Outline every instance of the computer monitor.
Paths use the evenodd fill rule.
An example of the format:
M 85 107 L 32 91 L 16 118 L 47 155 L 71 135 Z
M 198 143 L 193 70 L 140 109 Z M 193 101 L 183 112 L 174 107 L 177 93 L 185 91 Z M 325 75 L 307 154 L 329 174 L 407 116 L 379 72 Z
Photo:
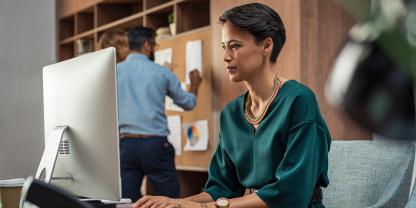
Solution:
M 43 67 L 44 124 L 45 138 L 45 151 L 35 177 L 45 180 L 45 171 L 53 173 L 47 180 L 77 196 L 89 198 L 117 201 L 121 201 L 121 185 L 120 180 L 118 127 L 116 85 L 116 62 L 114 48 L 109 48 L 84 55 L 68 60 Z

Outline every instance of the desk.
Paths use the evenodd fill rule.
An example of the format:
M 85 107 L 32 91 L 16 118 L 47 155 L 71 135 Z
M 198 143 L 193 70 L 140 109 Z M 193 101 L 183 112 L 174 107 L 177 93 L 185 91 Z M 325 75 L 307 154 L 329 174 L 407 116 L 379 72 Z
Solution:
M 21 190 L 21 186 L 19 187 L 0 187 L 0 208 L 2 207 L 7 208 L 19 208 L 19 203 Z
M 97 208 L 130 208 L 130 204 L 105 204 L 98 202 L 99 203 L 95 202 L 92 202 L 94 203 L 86 202 L 93 206 Z

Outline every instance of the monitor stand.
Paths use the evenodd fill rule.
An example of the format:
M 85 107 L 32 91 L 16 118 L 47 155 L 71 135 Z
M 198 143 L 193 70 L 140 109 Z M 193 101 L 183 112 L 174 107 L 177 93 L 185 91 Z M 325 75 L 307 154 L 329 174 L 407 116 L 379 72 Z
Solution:
M 67 129 L 69 129 L 69 126 L 65 125 L 61 126 L 56 126 L 51 132 L 48 140 L 39 165 L 36 173 L 35 178 L 46 183 L 50 183 L 51 179 L 70 180 L 74 180 L 72 176 L 60 177 L 52 177 L 56 161 L 58 154 L 59 147 L 64 134 Z
M 61 142 L 64 135 L 69 129 L 69 125 L 65 125 L 61 126 L 56 126 L 51 132 L 48 140 L 39 165 L 35 177 L 35 179 L 39 180 L 46 183 L 50 183 L 51 180 L 71 180 L 73 183 L 75 180 L 72 174 L 68 173 L 68 176 L 60 177 L 52 177 L 56 162 Z M 121 199 L 121 201 L 115 202 L 110 201 L 106 200 L 92 199 L 87 199 L 89 198 L 84 199 L 77 197 L 82 201 L 99 208 L 109 208 L 116 207 L 117 204 L 126 204 L 126 207 L 130 207 L 126 203 L 131 203 L 131 199 Z

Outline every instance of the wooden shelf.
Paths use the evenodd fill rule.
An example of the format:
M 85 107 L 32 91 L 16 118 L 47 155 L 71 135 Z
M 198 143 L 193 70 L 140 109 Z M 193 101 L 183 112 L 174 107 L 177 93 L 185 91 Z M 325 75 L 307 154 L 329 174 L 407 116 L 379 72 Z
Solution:
M 70 16 L 65 18 L 59 21 L 59 40 L 63 40 L 68 38 L 74 36 L 75 32 L 75 16 L 73 15 Z
M 88 31 L 87 31 L 80 34 L 76 36 L 77 39 L 82 38 L 89 36 L 93 36 L 95 32 L 95 30 L 93 29 Z
M 170 0 L 145 0 L 145 8 L 146 10 L 151 9 L 158 6 L 168 3 L 172 3 L 174 1 Z
M 169 27 L 168 16 L 173 13 L 176 26 L 176 35 L 207 26 L 210 24 L 209 0 L 101 0 L 91 4 L 85 4 L 86 6 L 72 14 L 63 17 L 61 13 L 56 16 L 61 17 L 58 21 L 59 27 L 58 37 L 59 49 L 65 50 L 62 56 L 58 55 L 59 60 L 73 57 L 77 55 L 77 48 L 73 49 L 67 45 L 76 45 L 78 40 L 88 38 L 94 40 L 94 46 L 105 31 L 111 29 L 119 29 L 126 30 L 139 26 L 145 26 L 154 28 L 156 30 L 161 27 Z M 74 51 L 73 56 L 68 55 L 69 47 Z
M 76 14 L 76 19 L 75 23 L 76 27 L 76 34 L 79 34 L 85 32 L 94 28 L 94 7 L 91 7 L 87 9 Z
M 97 26 L 101 26 L 118 20 L 132 15 L 143 11 L 143 5 L 142 1 L 131 0 L 127 1 L 116 1 L 112 0 L 114 1 L 106 1 L 97 5 Z
M 59 44 L 67 44 L 71 42 L 73 42 L 78 39 L 90 36 L 94 36 L 95 32 L 95 29 L 93 29 L 82 33 L 68 38 L 60 41 Z
M 177 4 L 177 9 L 175 13 L 176 17 L 177 27 L 177 33 L 180 33 L 192 30 L 201 27 L 210 25 L 210 18 L 209 1 L 194 0 L 192 1 L 188 1 L 182 2 Z
M 78 50 L 76 47 L 71 50 L 75 53 L 68 53 L 71 44 L 76 46 L 81 39 L 93 39 L 94 43 L 94 48 L 101 35 L 106 31 L 112 29 L 117 29 L 128 30 L 138 26 L 145 26 L 154 28 L 156 30 L 161 27 L 169 27 L 168 16 L 173 13 L 176 25 L 176 34 L 186 33 L 186 32 L 201 28 L 209 25 L 209 0 L 101 0 L 91 4 L 85 4 L 89 7 L 82 7 L 81 11 L 76 11 L 70 15 L 64 16 L 58 13 L 57 17 L 63 17 L 58 20 L 59 27 L 58 42 L 60 46 L 58 50 L 64 50 L 61 55 L 57 55 L 60 61 L 77 56 Z M 198 18 L 193 17 L 198 16 Z
M 60 45 L 71 43 L 72 43 L 76 40 L 76 36 L 71 36 L 73 37 L 70 37 L 59 42 Z
M 75 53 L 74 42 L 70 42 L 68 43 L 59 45 L 59 47 L 58 60 L 61 61 L 72 58 L 72 56 L 73 58 Z
M 145 26 L 150 27 L 156 29 L 162 27 L 167 27 L 169 26 L 168 19 L 168 15 L 174 12 L 174 6 L 172 5 L 173 6 L 164 7 L 150 13 L 148 13 L 146 14 L 145 23 L 144 21 Z
M 143 24 L 143 18 L 144 14 L 145 13 L 141 12 L 118 20 L 99 27 L 97 28 L 97 32 L 103 32 L 106 30 L 118 28 L 121 28 L 125 30 L 132 28 L 136 26 L 142 26 Z

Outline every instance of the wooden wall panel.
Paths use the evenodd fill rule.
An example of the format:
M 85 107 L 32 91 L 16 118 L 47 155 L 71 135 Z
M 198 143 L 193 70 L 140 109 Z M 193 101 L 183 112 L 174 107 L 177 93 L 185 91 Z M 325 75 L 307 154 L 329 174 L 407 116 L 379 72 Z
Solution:
M 341 110 L 331 107 L 327 102 L 324 96 L 324 89 L 327 78 L 336 57 L 338 53 L 347 39 L 347 34 L 353 23 L 353 18 L 346 13 L 334 0 L 313 0 L 315 1 L 304 0 L 301 5 L 301 28 L 301 82 L 310 87 L 315 93 L 320 106 L 321 111 L 327 123 L 332 135 L 333 139 L 351 140 L 358 139 L 367 139 L 371 138 L 371 134 L 353 123 Z

